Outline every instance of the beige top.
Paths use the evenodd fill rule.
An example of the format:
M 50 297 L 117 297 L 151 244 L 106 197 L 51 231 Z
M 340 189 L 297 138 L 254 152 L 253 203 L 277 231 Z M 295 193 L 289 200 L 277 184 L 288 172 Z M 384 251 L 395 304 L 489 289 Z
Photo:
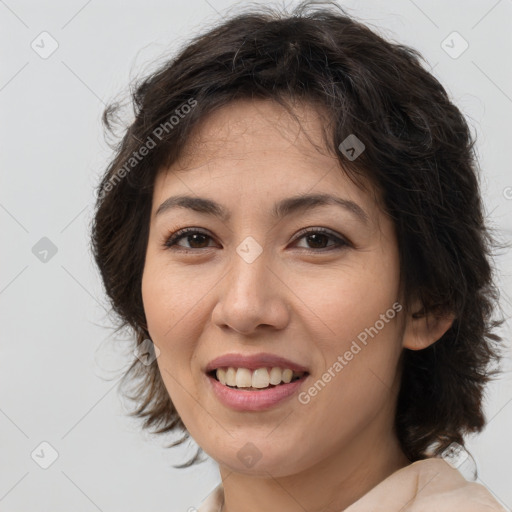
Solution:
M 198 508 L 198 512 L 220 512 L 224 497 L 224 493 L 222 483 L 220 483 L 208 496 L 202 503 L 200 507 Z
M 343 512 L 396 512 L 403 509 L 405 504 L 417 506 L 438 512 L 453 512 L 453 510 L 464 510 L 468 512 L 507 512 L 483 485 L 467 481 L 462 474 L 441 458 L 431 458 L 416 462 L 399 470 L 391 475 L 347 508 Z M 224 499 L 224 489 L 220 482 L 200 505 L 197 512 L 220 512 Z

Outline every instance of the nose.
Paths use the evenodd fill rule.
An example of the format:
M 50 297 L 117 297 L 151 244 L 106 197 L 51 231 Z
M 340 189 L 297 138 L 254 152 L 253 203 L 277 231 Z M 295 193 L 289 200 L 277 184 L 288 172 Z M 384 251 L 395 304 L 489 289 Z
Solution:
M 212 323 L 224 329 L 230 329 L 238 333 L 246 335 L 256 334 L 259 330 L 283 329 L 289 324 L 290 310 L 287 300 L 290 292 L 263 252 L 258 258 L 250 263 L 246 261 L 235 252 L 226 276 L 219 282 L 217 303 L 212 313 Z

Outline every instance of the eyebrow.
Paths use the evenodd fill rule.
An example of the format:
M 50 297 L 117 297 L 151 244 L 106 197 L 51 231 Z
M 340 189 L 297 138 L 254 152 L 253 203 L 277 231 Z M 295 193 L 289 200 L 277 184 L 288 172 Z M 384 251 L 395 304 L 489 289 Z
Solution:
M 277 219 L 281 219 L 292 214 L 305 211 L 322 206 L 329 205 L 337 205 L 352 213 L 360 220 L 364 223 L 368 225 L 369 218 L 365 211 L 357 204 L 352 201 L 328 194 L 306 194 L 290 197 L 282 200 L 276 203 L 271 212 L 272 216 Z M 184 208 L 193 210 L 200 213 L 214 216 L 226 222 L 230 219 L 231 213 L 224 207 L 218 203 L 209 199 L 184 195 L 168 197 L 158 208 L 155 213 L 155 217 L 175 208 Z

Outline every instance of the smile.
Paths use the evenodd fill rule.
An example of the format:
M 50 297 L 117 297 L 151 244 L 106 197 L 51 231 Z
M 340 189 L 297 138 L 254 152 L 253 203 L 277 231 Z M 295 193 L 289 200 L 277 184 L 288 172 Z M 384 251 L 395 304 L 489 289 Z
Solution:
M 229 367 L 225 368 L 219 368 L 209 373 L 222 384 L 231 388 L 246 390 L 257 390 L 266 389 L 284 384 L 287 384 L 303 377 L 306 372 L 301 371 L 297 372 L 287 368 L 283 369 L 279 367 L 266 368 L 266 367 L 254 369 Z
M 297 393 L 310 373 L 304 372 L 295 372 L 289 369 L 282 369 L 277 367 L 267 368 L 259 368 L 253 371 L 246 368 L 227 367 L 214 370 L 206 374 L 211 389 L 217 400 L 230 409 L 242 412 L 261 411 L 277 407 L 284 401 Z

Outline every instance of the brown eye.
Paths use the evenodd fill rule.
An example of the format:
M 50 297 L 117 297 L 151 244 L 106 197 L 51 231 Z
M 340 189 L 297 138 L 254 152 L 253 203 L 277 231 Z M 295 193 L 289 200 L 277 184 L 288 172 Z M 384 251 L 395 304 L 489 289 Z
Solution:
M 184 228 L 171 235 L 163 244 L 167 248 L 179 250 L 197 250 L 206 249 L 213 246 L 208 243 L 213 240 L 211 236 L 206 233 L 195 228 Z M 320 252 L 341 249 L 350 245 L 350 243 L 344 239 L 323 228 L 319 228 L 313 230 L 303 231 L 301 235 L 296 238 L 295 241 L 306 240 L 307 247 L 301 247 L 314 252 Z M 185 244 L 178 243 L 185 239 Z
M 313 247 L 314 248 L 325 248 L 326 244 L 330 241 L 329 240 L 330 237 L 322 233 L 314 233 L 316 234 L 311 234 L 306 236 L 307 243 Z
M 337 249 L 350 245 L 347 241 L 327 230 L 318 228 L 320 229 L 311 230 L 304 232 L 295 240 L 305 240 L 309 247 L 304 247 L 307 249 L 317 249 L 319 251 Z M 334 243 L 329 244 L 330 240 Z
M 175 246 L 187 249 L 203 249 L 209 247 L 208 242 L 212 238 L 207 234 L 192 228 L 185 228 L 175 233 L 166 240 L 165 247 L 170 248 Z M 177 243 L 184 239 L 189 245 L 182 245 Z
M 209 238 L 208 236 L 201 233 L 198 233 L 194 234 L 189 234 L 179 240 L 186 239 L 192 247 L 193 248 L 202 248 L 204 245 L 205 241 Z

